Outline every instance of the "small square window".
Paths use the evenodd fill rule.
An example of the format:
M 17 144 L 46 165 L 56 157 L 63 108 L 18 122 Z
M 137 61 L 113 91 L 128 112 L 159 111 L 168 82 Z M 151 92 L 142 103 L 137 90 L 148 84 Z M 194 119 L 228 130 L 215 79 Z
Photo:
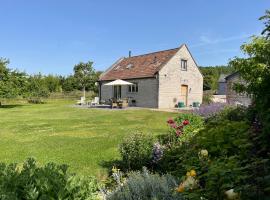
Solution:
M 187 60 L 181 59 L 181 70 L 186 71 L 187 71 Z

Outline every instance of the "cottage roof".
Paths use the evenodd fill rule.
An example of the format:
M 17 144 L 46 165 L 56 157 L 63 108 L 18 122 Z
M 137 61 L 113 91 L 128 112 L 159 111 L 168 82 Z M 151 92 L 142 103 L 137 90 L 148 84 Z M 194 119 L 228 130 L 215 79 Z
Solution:
M 124 58 L 121 59 L 113 65 L 106 71 L 101 75 L 99 80 L 102 81 L 106 80 L 125 79 L 139 78 L 154 77 L 159 70 L 171 59 L 182 46 L 181 47 L 172 49 L 155 52 L 151 53 Z

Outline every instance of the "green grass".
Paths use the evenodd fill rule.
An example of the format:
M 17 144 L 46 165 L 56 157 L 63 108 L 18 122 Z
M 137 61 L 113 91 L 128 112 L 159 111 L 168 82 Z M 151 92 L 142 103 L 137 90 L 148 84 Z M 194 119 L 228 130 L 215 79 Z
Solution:
M 139 131 L 155 135 L 162 134 L 167 131 L 166 121 L 168 117 L 177 115 L 175 113 L 171 113 L 152 111 L 146 109 L 142 110 L 109 110 L 87 109 L 75 108 L 70 106 L 71 102 L 61 101 L 52 101 L 48 103 L 40 105 L 31 105 L 27 104 L 0 108 L 0 162 L 14 162 L 21 163 L 28 157 L 35 157 L 40 164 L 49 162 L 64 163 L 69 165 L 72 172 L 88 175 L 95 175 L 99 177 L 106 176 L 106 169 L 101 166 L 101 162 L 119 158 L 117 149 L 118 145 L 126 135 Z

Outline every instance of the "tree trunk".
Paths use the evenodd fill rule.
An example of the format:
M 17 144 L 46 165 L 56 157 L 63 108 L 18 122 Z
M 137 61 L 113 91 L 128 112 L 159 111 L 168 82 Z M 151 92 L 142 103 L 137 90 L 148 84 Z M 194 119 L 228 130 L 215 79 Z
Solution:
M 84 100 L 86 97 L 86 95 L 85 92 L 86 94 L 85 89 L 85 85 L 83 88 L 83 94 Z

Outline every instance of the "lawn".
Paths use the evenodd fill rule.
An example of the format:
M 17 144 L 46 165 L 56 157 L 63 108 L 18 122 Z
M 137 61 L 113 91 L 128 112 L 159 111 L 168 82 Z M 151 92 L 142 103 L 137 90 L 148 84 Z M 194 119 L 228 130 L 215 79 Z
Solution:
M 166 121 L 168 117 L 177 115 L 175 113 L 171 113 L 152 111 L 146 109 L 140 110 L 104 110 L 75 108 L 70 106 L 71 102 L 61 101 L 52 101 L 45 104 L 37 105 L 33 105 L 25 104 L 0 108 L 0 138 L 0 162 L 15 162 L 20 163 L 28 157 L 34 157 L 42 164 L 49 162 L 64 163 L 69 165 L 72 172 L 88 175 L 95 175 L 100 178 L 106 175 L 106 169 L 100 164 L 104 161 L 109 161 L 119 157 L 117 149 L 118 145 L 124 137 L 137 131 L 155 135 L 164 134 L 167 130 Z

